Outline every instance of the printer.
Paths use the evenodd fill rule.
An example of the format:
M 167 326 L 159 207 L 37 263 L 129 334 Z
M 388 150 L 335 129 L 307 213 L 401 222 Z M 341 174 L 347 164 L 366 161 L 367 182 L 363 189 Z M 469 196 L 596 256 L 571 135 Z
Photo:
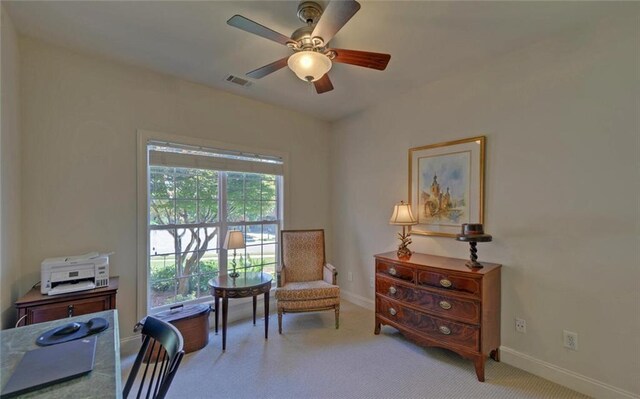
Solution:
M 109 254 L 102 254 L 95 252 L 91 252 L 83 255 L 45 259 L 41 264 L 41 293 L 48 295 L 55 295 L 109 286 Z

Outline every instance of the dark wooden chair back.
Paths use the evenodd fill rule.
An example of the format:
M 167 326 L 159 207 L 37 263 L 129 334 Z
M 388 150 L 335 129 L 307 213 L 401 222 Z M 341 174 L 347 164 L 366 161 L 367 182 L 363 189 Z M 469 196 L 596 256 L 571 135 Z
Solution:
M 161 399 L 165 397 L 184 355 L 182 334 L 173 325 L 148 315 L 142 328 L 143 341 L 142 346 L 137 356 L 124 388 L 123 397 L 127 398 L 138 379 L 138 386 L 136 398 L 140 398 L 143 394 L 147 398 Z M 145 360 L 147 360 L 144 370 L 138 378 L 138 374 L 142 365 Z

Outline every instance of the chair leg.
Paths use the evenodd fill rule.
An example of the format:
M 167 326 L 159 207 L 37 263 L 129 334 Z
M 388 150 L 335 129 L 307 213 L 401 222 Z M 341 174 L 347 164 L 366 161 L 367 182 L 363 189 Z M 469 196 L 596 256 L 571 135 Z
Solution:
M 282 318 L 283 314 L 282 310 L 278 310 L 278 326 L 279 334 L 282 334 Z
M 336 305 L 335 310 L 335 328 L 338 329 L 339 327 L 339 305 Z

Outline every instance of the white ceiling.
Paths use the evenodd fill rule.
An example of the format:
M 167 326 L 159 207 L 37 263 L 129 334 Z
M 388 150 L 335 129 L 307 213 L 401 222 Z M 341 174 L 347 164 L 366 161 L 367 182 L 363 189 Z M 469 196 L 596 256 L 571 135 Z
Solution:
M 388 68 L 384 72 L 343 64 L 335 64 L 329 74 L 336 90 L 320 95 L 286 68 L 254 82 L 249 88 L 234 86 L 224 80 L 228 74 L 244 77 L 244 73 L 288 55 L 291 51 L 286 47 L 228 26 L 225 21 L 235 14 L 240 14 L 288 36 L 302 24 L 296 17 L 297 1 L 230 1 L 226 2 L 156 1 L 65 2 L 59 1 L 2 1 L 20 33 L 82 51 L 146 67 L 223 90 L 302 112 L 332 121 L 354 113 L 388 97 L 397 96 L 415 87 L 440 78 L 462 65 L 476 65 L 560 31 L 600 18 L 615 10 L 618 5 L 614 3 L 564 2 L 407 2 L 363 0 L 361 9 L 333 39 L 331 47 L 387 53 L 392 55 Z

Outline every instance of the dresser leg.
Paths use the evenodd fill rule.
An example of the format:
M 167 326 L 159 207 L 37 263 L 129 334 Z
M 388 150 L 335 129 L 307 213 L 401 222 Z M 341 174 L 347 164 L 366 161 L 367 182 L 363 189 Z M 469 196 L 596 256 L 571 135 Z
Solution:
M 497 362 L 501 361 L 500 360 L 500 355 L 499 348 L 494 349 L 496 350 L 491 351 L 490 356 L 491 358 Z
M 485 367 L 485 358 L 484 356 L 480 356 L 474 360 L 474 364 L 477 377 L 478 381 L 483 382 L 485 381 L 485 377 L 484 373 Z
M 376 320 L 374 329 L 374 333 L 375 335 L 379 335 L 381 330 L 381 323 L 377 320 Z

